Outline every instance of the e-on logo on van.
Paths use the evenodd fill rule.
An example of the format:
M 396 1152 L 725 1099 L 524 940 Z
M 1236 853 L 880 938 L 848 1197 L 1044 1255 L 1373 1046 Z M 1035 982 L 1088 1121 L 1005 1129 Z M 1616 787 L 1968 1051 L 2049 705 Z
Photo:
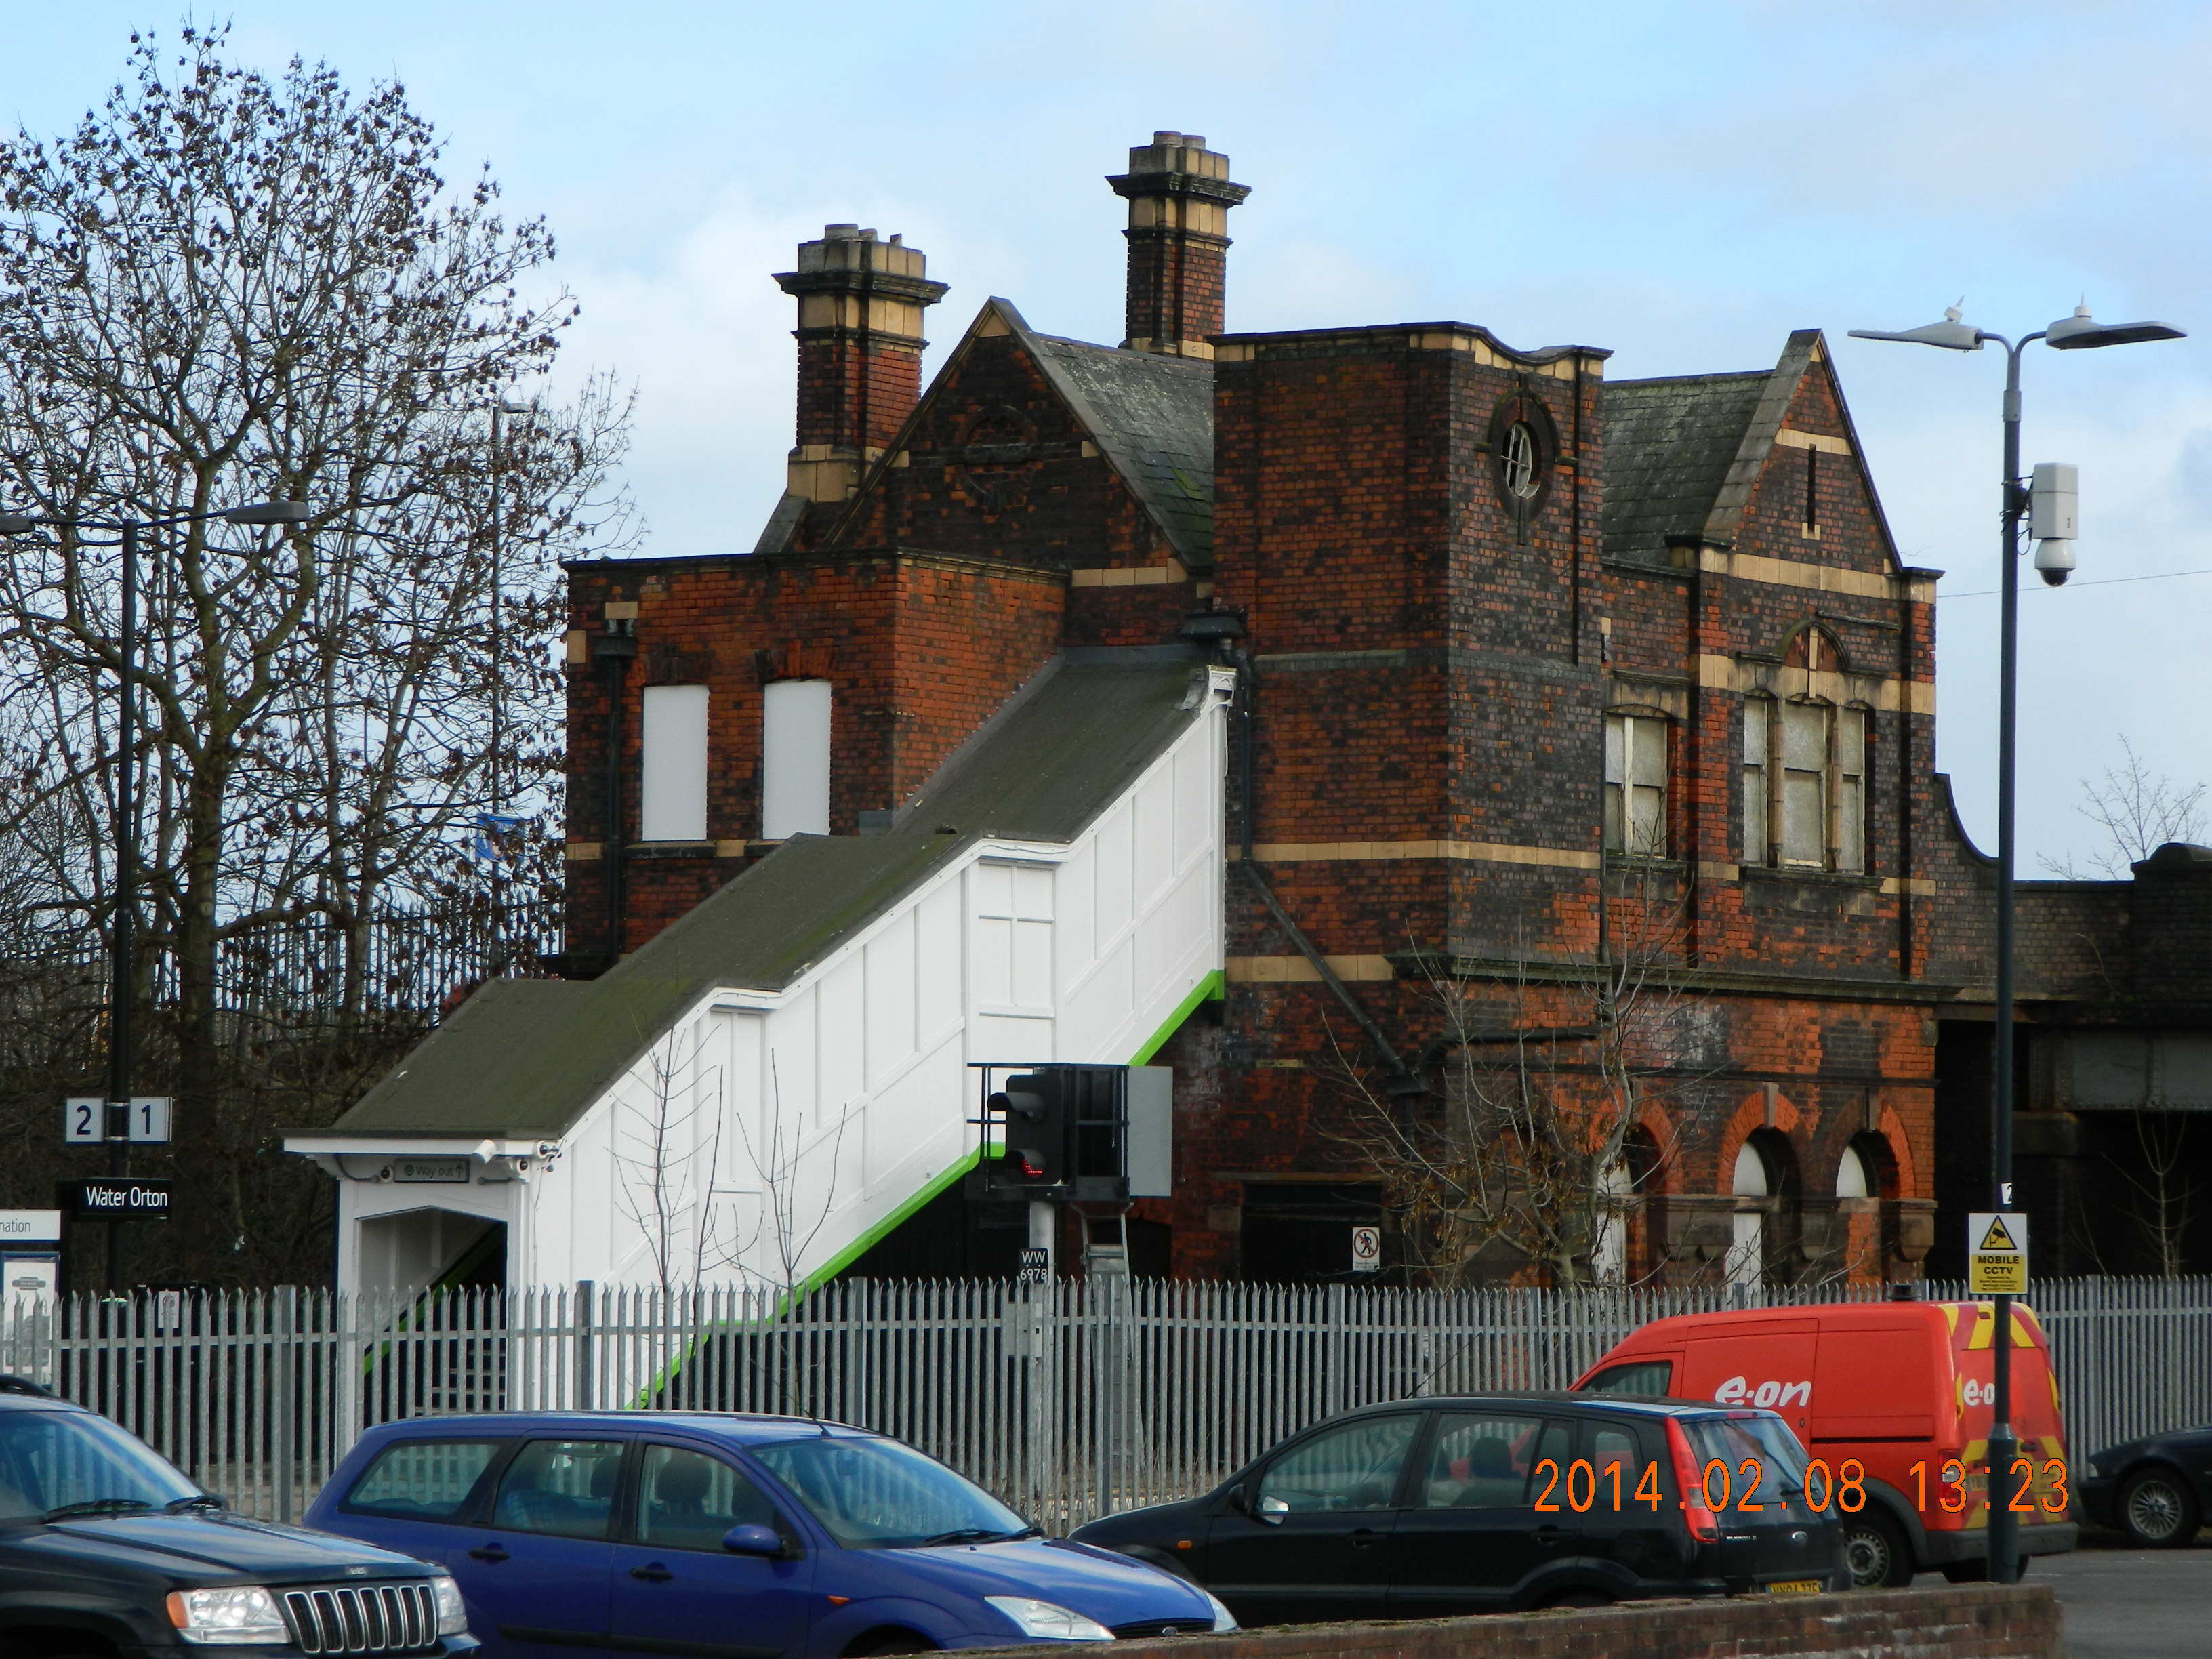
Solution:
M 1744 1404 L 1778 1409 L 1794 1404 L 1808 1404 L 1812 1384 L 1807 1380 L 1787 1383 L 1771 1380 L 1763 1381 L 1754 1387 L 1748 1384 L 1745 1376 L 1740 1375 L 1726 1380 L 1716 1389 L 1713 1397 L 1717 1403 L 1733 1405 Z

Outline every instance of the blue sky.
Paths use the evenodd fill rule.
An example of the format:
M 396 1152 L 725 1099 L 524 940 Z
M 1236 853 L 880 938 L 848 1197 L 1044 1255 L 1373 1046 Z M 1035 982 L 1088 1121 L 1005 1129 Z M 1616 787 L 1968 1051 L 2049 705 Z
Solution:
M 790 305 L 767 278 L 828 221 L 903 233 L 951 287 L 932 333 L 950 343 L 987 295 L 1006 295 L 1044 330 L 1109 342 L 1120 337 L 1121 205 L 1100 180 L 1157 127 L 1204 132 L 1255 194 L 1233 216 L 1229 325 L 1243 330 L 1456 318 L 1527 346 L 1571 341 L 1611 347 L 1615 377 L 1763 367 L 1793 326 L 1825 327 L 1905 558 L 1942 568 L 1940 764 L 1954 775 L 1969 830 L 1993 842 L 1996 524 L 2000 359 L 1845 341 L 1844 330 L 1917 325 L 1963 295 L 1969 319 L 2002 333 L 2036 329 L 2086 296 L 2106 319 L 2158 316 L 2193 331 L 2184 343 L 2028 359 L 2026 457 L 2081 465 L 2083 532 L 2077 585 L 2023 599 L 2022 872 L 2096 842 L 2073 804 L 2125 732 L 2154 769 L 2190 783 L 2212 776 L 2205 732 L 2212 575 L 2163 577 L 2212 568 L 2212 8 L 2180 4 L 1858 1 L 1850 7 L 1723 3 L 1234 3 L 629 4 L 383 2 L 375 7 L 243 0 L 226 11 L 241 57 L 273 70 L 295 52 L 362 82 L 396 76 L 449 139 L 453 177 L 489 161 L 514 212 L 545 215 L 562 249 L 556 274 L 583 305 L 567 373 L 613 369 L 641 398 L 630 481 L 658 553 L 748 548 L 779 489 L 791 418 Z M 1 0 L 10 43 L 0 115 L 45 134 L 70 125 L 118 76 L 133 26 L 173 36 L 181 12 L 100 0 Z

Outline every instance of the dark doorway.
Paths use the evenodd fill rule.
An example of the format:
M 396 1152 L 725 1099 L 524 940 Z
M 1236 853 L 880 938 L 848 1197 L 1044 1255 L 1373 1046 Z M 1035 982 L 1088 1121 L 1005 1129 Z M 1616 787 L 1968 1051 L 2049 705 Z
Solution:
M 1381 1188 L 1368 1185 L 1286 1182 L 1245 1182 L 1241 1230 L 1241 1277 L 1255 1283 L 1396 1282 L 1395 1242 L 1387 1228 Z M 1353 1268 L 1353 1228 L 1384 1228 L 1382 1271 L 1358 1273 Z

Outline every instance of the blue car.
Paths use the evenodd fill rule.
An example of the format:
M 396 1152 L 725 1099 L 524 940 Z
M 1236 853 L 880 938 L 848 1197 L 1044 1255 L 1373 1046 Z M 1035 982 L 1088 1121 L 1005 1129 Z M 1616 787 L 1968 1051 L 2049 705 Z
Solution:
M 305 1516 L 306 1524 L 443 1565 L 458 1583 L 488 1659 L 574 1659 L 578 1648 L 640 1659 L 816 1659 L 1235 1629 L 1222 1602 L 1177 1576 L 1094 1547 L 1043 1538 L 1018 1516 L 967 1480 L 895 1438 L 809 1419 L 724 1414 L 562 1412 L 423 1419 L 369 1430 Z

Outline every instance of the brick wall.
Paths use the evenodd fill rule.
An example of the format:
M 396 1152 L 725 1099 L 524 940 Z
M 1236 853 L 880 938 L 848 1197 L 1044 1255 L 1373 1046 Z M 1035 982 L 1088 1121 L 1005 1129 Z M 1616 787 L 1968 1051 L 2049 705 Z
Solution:
M 1118 1659 L 2063 1659 L 2063 1613 L 2049 1587 L 1979 1585 L 1814 1596 L 1753 1596 L 1708 1601 L 1632 1602 L 1607 1608 L 1403 1622 L 1273 1627 L 1227 1634 L 1121 1642 L 1115 1649 Z
M 861 812 L 894 809 L 1058 649 L 1066 587 L 1060 574 L 936 555 L 884 551 L 603 562 L 571 568 L 571 626 L 586 641 L 600 630 L 606 605 L 634 604 L 637 655 L 624 682 L 624 951 L 632 950 L 748 866 L 758 833 L 763 687 L 780 678 L 826 678 L 833 687 L 830 831 L 856 834 Z M 708 845 L 635 849 L 641 689 L 655 684 L 704 684 L 710 689 Z M 569 674 L 568 749 L 570 951 L 585 957 L 606 951 L 606 677 L 588 665 Z

